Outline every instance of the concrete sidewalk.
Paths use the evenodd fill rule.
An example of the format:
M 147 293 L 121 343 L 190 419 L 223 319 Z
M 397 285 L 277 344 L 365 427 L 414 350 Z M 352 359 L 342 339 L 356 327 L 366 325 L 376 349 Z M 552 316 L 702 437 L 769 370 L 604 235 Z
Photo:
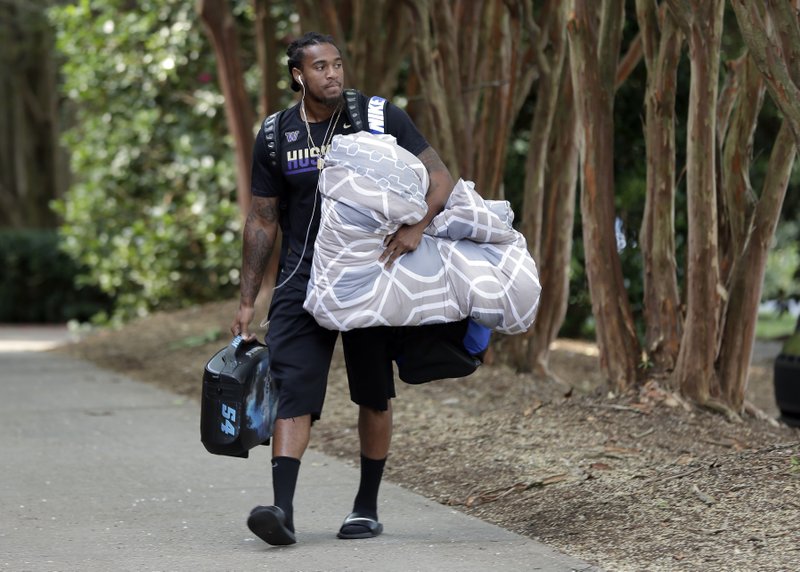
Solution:
M 267 447 L 256 448 L 246 460 L 208 455 L 199 440 L 199 406 L 195 402 L 58 354 L 2 349 L 9 336 L 0 339 L 0 448 L 3 458 L 0 476 L 0 569 L 19 571 L 140 571 L 245 571 L 249 570 L 382 571 L 598 570 L 531 540 L 440 505 L 387 482 L 382 485 L 380 512 L 386 531 L 378 539 L 341 541 L 334 536 L 352 501 L 358 478 L 358 471 L 330 457 L 309 450 L 303 461 L 295 505 L 298 545 L 274 549 L 253 536 L 244 523 L 251 506 L 271 502 Z

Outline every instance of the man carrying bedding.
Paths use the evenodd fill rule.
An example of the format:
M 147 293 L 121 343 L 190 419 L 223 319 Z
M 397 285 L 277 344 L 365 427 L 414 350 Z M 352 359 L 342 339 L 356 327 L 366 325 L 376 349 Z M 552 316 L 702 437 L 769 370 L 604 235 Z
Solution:
M 356 133 L 355 122 L 345 100 L 342 57 L 331 37 L 311 32 L 292 42 L 287 51 L 292 90 L 303 93 L 299 102 L 265 121 L 255 141 L 252 171 L 252 202 L 243 233 L 243 253 L 239 308 L 230 332 L 253 340 L 250 325 L 254 316 L 254 304 L 280 227 L 282 234 L 279 273 L 269 312 L 269 328 L 265 339 L 271 350 L 271 373 L 280 389 L 278 411 L 272 442 L 272 474 L 274 505 L 254 507 L 246 523 L 253 533 L 271 545 L 295 544 L 293 500 L 301 459 L 310 439 L 311 425 L 321 416 L 331 359 L 338 332 L 322 328 L 303 308 L 320 218 L 320 196 L 317 188 L 323 157 L 334 135 Z M 392 436 L 392 400 L 395 396 L 392 363 L 393 328 L 369 328 L 342 333 L 351 399 L 359 406 L 359 431 L 361 455 L 361 479 L 352 509 L 336 536 L 347 539 L 375 537 L 383 531 L 377 515 L 377 496 Z M 390 267 L 400 256 L 417 248 L 427 225 L 444 206 L 455 184 L 448 170 L 404 111 L 387 102 L 384 109 L 385 132 L 395 137 L 398 144 L 419 158 L 429 172 L 430 184 L 426 199 L 428 214 L 416 225 L 403 226 L 386 239 L 380 261 Z M 359 112 L 367 118 L 367 97 L 357 93 Z M 421 330 L 438 326 L 419 326 Z

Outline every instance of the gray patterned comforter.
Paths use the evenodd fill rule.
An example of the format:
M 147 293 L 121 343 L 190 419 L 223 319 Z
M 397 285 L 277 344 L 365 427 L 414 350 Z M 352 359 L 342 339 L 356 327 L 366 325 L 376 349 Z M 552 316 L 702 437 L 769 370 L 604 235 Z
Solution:
M 536 265 L 529 253 L 523 235 L 512 228 L 513 213 L 507 201 L 489 201 L 481 198 L 470 181 L 458 180 L 444 210 L 429 224 L 417 249 L 400 257 L 388 270 L 378 260 L 384 239 L 401 225 L 418 223 L 427 211 L 425 200 L 429 175 L 419 159 L 397 145 L 393 136 L 362 133 L 335 136 L 319 180 L 322 199 L 321 223 L 316 242 L 311 278 L 304 307 L 324 327 L 341 331 L 380 325 L 415 325 L 456 321 L 469 317 L 492 330 L 510 334 L 526 331 L 535 319 L 541 290 Z

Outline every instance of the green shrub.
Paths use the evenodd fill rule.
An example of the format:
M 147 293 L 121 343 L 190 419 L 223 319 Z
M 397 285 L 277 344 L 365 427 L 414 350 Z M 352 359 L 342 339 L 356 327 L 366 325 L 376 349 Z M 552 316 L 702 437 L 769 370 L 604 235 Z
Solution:
M 800 222 L 790 221 L 782 221 L 777 227 L 768 256 L 762 292 L 762 301 L 774 301 L 783 312 L 788 309 L 790 300 L 800 300 L 800 285 L 797 280 L 800 276 L 800 248 L 797 243 L 800 236 Z
M 0 230 L 0 318 L 0 322 L 16 322 L 35 323 L 39 322 L 58 323 L 73 320 L 86 321 L 92 316 L 110 308 L 110 300 L 95 287 L 77 285 L 76 278 L 81 269 L 70 257 L 59 249 L 59 238 L 55 230 Z
M 784 343 L 781 353 L 785 355 L 800 356 L 800 332 L 797 332 L 788 338 Z
M 83 0 L 51 10 L 51 17 L 57 30 L 57 46 L 63 57 L 63 90 L 75 110 L 75 126 L 64 135 L 64 145 L 69 149 L 75 182 L 65 197 L 53 205 L 62 218 L 63 247 L 86 267 L 85 280 L 96 285 L 116 301 L 112 319 L 122 320 L 147 314 L 152 308 L 166 309 L 235 295 L 238 278 L 240 217 L 235 199 L 235 175 L 232 163 L 232 146 L 224 118 L 223 99 L 216 87 L 214 57 L 200 27 L 192 0 L 144 0 L 132 4 L 121 0 Z

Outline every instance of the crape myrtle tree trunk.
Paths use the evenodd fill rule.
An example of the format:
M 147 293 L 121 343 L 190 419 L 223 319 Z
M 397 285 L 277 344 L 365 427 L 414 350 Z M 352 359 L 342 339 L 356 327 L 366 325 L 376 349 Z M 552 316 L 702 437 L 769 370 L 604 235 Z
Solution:
M 721 283 L 727 283 L 736 257 L 742 252 L 748 234 L 751 217 L 757 198 L 750 185 L 749 171 L 753 152 L 753 139 L 760 111 L 763 105 L 765 88 L 760 74 L 752 58 L 746 53 L 738 59 L 728 63 L 726 79 L 720 99 L 717 129 L 721 150 L 721 165 L 720 174 L 721 188 L 718 194 L 720 202 L 720 267 Z
M 566 316 L 568 300 L 579 155 L 577 121 L 570 69 L 566 53 L 566 19 L 557 21 L 562 28 L 559 37 L 550 20 L 549 31 L 564 43 L 563 69 L 553 118 L 549 120 L 543 111 L 551 111 L 550 104 L 552 72 L 540 77 L 531 135 L 531 141 L 526 161 L 526 178 L 522 230 L 538 264 L 542 289 L 539 311 L 533 326 L 525 336 L 516 336 L 517 345 L 512 352 L 515 365 L 520 372 L 533 372 L 539 377 L 558 381 L 549 367 L 550 346 L 557 337 Z M 637 66 L 643 55 L 641 36 L 632 40 L 624 57 L 620 60 L 616 73 L 615 88 L 619 88 Z M 548 123 L 549 140 L 543 141 L 540 132 Z M 557 50 L 549 47 L 544 53 L 554 59 L 557 55 Z M 560 8 L 569 8 L 568 4 L 559 3 Z M 540 176 L 545 177 L 539 190 Z
M 51 3 L 44 0 L 28 1 L 10 0 L 0 3 L 0 43 L 3 47 L 0 56 L 0 227 L 22 228 L 27 227 L 47 228 L 57 225 L 56 217 L 49 207 L 49 202 L 62 195 L 67 186 L 68 172 L 64 152 L 59 145 L 59 120 L 57 74 L 54 52 L 54 35 L 44 11 Z
M 672 371 L 680 346 L 682 316 L 676 269 L 675 246 L 675 213 L 674 209 L 676 186 L 675 109 L 677 69 L 681 53 L 682 35 L 670 12 L 658 6 L 656 0 L 636 0 L 636 7 L 647 72 L 645 100 L 645 131 L 647 166 L 645 209 L 640 237 L 644 271 L 644 306 L 646 350 L 650 361 L 658 371 Z
M 368 96 L 377 95 L 387 98 L 394 96 L 398 86 L 402 66 L 407 62 L 410 49 L 412 28 L 408 11 L 402 2 L 394 0 L 375 0 L 368 2 L 346 2 L 330 0 L 303 0 L 293 3 L 300 17 L 301 32 L 315 31 L 332 35 L 342 53 L 345 66 L 345 76 L 346 86 L 360 90 Z
M 542 290 L 537 318 L 527 336 L 517 336 L 522 347 L 518 349 L 515 365 L 520 372 L 533 371 L 537 376 L 555 379 L 549 368 L 549 352 L 551 343 L 555 340 L 566 316 L 569 290 L 569 272 L 572 254 L 574 221 L 579 158 L 578 131 L 577 115 L 574 108 L 574 96 L 571 79 L 568 69 L 564 76 L 550 134 L 547 158 L 548 169 L 545 175 L 542 209 L 545 214 L 542 218 L 538 264 Z M 526 194 L 525 201 L 531 200 Z
M 755 334 L 755 328 L 768 251 L 779 219 L 800 137 L 800 89 L 800 27 L 798 23 L 798 3 L 794 0 L 777 0 L 765 3 L 734 0 L 733 5 L 742 34 L 752 59 L 744 59 L 745 70 L 740 73 L 741 96 L 739 104 L 744 108 L 741 131 L 747 129 L 753 103 L 748 101 L 763 87 L 753 75 L 752 64 L 757 66 L 773 100 L 783 113 L 784 119 L 771 153 L 766 179 L 757 199 L 750 188 L 747 169 L 734 162 L 734 176 L 740 176 L 742 180 L 734 180 L 723 196 L 732 220 L 730 225 L 731 249 L 734 257 L 727 282 L 728 299 L 717 365 L 720 382 L 720 394 L 725 403 L 738 412 L 742 407 Z M 735 140 L 737 131 L 732 120 L 728 137 Z
M 455 177 L 474 180 L 477 190 L 486 198 L 503 198 L 502 180 L 508 143 L 513 123 L 539 71 L 542 43 L 548 40 L 540 35 L 531 0 L 511 2 L 479 2 L 404 0 L 410 12 L 414 31 L 412 39 L 412 66 L 419 92 L 427 105 L 414 117 Z
M 687 150 L 687 184 L 689 215 L 689 246 L 687 270 L 687 318 L 674 378 L 683 392 L 699 402 L 728 411 L 740 411 L 744 404 L 744 394 L 755 335 L 755 326 L 768 249 L 776 227 L 795 157 L 794 135 L 788 115 L 773 146 L 768 172 L 759 196 L 751 188 L 749 175 L 753 135 L 763 100 L 764 86 L 753 64 L 763 65 L 768 88 L 776 70 L 770 68 L 776 61 L 795 62 L 798 55 L 797 16 L 795 10 L 785 11 L 789 2 L 752 3 L 748 6 L 734 2 L 746 42 L 750 48 L 753 60 L 746 54 L 729 65 L 725 86 L 717 102 L 716 92 L 723 4 L 669 0 L 670 7 L 689 39 L 692 79 Z M 719 177 L 716 172 L 716 137 L 720 140 Z M 777 51 L 767 50 L 758 53 L 770 40 Z M 784 65 L 785 79 L 792 79 L 788 66 Z M 784 90 L 778 86 L 776 102 Z M 760 32 L 754 32 L 754 26 L 764 25 Z
M 720 49 L 724 4 L 724 0 L 668 0 L 668 6 L 685 34 L 689 47 L 691 77 L 689 111 L 687 126 L 687 180 L 688 236 L 686 296 L 686 316 L 680 350 L 673 375 L 673 382 L 685 394 L 701 403 L 707 403 L 716 380 L 714 364 L 716 356 L 721 302 L 721 292 L 717 228 L 716 165 L 716 122 Z
M 615 389 L 624 390 L 635 382 L 640 355 L 640 346 L 634 329 L 631 309 L 624 283 L 615 235 L 614 182 L 613 162 L 614 140 L 613 112 L 616 68 L 619 55 L 624 7 L 623 0 L 573 0 L 573 10 L 568 23 L 571 71 L 580 125 L 581 147 L 581 207 L 586 268 L 596 326 L 596 333 L 602 371 Z
M 234 140 L 234 146 L 237 182 L 237 200 L 243 219 L 246 215 L 250 202 L 250 172 L 253 144 L 253 128 L 255 113 L 246 91 L 239 49 L 238 33 L 229 2 L 222 0 L 196 0 L 196 9 L 205 26 L 215 52 L 219 79 L 225 102 L 225 109 L 228 129 Z
M 722 410 L 738 412 L 743 408 L 748 369 L 751 358 L 768 249 L 778 221 L 795 157 L 794 139 L 788 122 L 784 121 L 773 146 L 766 176 L 760 193 L 756 194 L 751 187 L 749 173 L 752 160 L 753 136 L 763 102 L 765 86 L 754 59 L 746 52 L 742 57 L 729 64 L 725 87 L 720 98 L 718 132 L 721 142 L 721 191 L 718 195 L 720 203 L 720 266 L 725 295 L 716 368 L 719 385 L 712 389 L 712 395 L 718 396 Z
M 277 81 L 285 71 L 276 65 L 278 58 L 279 46 L 276 40 L 276 23 L 271 14 L 269 0 L 253 0 L 255 15 L 255 22 L 256 54 L 260 73 L 259 82 L 259 112 L 260 118 L 264 118 L 269 114 L 277 110 L 280 103 L 280 95 Z
M 569 262 L 571 253 L 577 154 L 575 121 L 571 87 L 562 89 L 566 51 L 566 21 L 570 5 L 559 0 L 550 0 L 541 4 L 535 13 L 531 2 L 432 2 L 424 0 L 407 0 L 415 27 L 412 78 L 427 106 L 414 116 L 455 176 L 475 180 L 479 192 L 486 198 L 503 198 L 502 180 L 507 142 L 520 108 L 534 88 L 536 96 L 523 192 L 521 229 L 540 268 L 543 290 L 539 314 L 532 331 L 511 341 L 511 358 L 520 370 L 546 372 L 547 353 L 566 313 Z M 629 59 L 629 67 L 637 61 L 635 52 Z M 552 130 L 557 113 L 560 126 Z
M 568 286 L 568 273 L 572 242 L 572 227 L 574 219 L 574 187 L 576 162 L 570 155 L 577 156 L 573 100 L 570 82 L 561 81 L 570 74 L 565 74 L 567 4 L 557 0 L 551 0 L 543 7 L 540 19 L 546 27 L 542 31 L 541 37 L 547 40 L 547 49 L 542 49 L 544 63 L 536 85 L 536 101 L 531 125 L 528 151 L 526 156 L 521 231 L 526 238 L 529 250 L 538 264 L 542 290 L 538 315 L 533 327 L 523 336 L 517 336 L 512 345 L 515 364 L 519 371 L 534 371 L 541 376 L 550 376 L 547 359 L 550 342 L 554 339 L 565 317 Z M 555 195 L 555 188 L 565 178 L 573 182 L 572 188 L 558 188 L 561 194 Z M 554 138 L 560 138 L 561 147 L 554 147 Z M 551 154 L 556 152 L 564 154 L 557 159 Z M 553 133 L 556 116 L 560 121 Z M 564 173 L 571 168 L 574 173 Z
M 665 58 L 653 65 L 653 31 L 658 20 L 654 5 L 646 0 L 636 0 L 648 67 L 647 133 L 648 153 L 648 196 L 642 240 L 646 272 L 654 260 L 648 225 L 655 223 L 649 202 L 674 182 L 674 168 L 665 168 L 665 162 L 674 162 L 674 147 L 663 147 L 673 129 L 674 120 L 653 124 L 674 113 L 674 70 L 669 70 L 669 77 L 661 75 L 675 64 L 677 44 L 663 52 L 671 16 L 688 39 L 692 70 L 687 145 L 687 181 L 689 228 L 686 292 L 688 308 L 672 382 L 694 400 L 730 414 L 742 410 L 768 248 L 775 229 L 795 157 L 794 136 L 786 120 L 772 149 L 767 176 L 759 195 L 751 188 L 749 172 L 752 159 L 753 137 L 764 96 L 764 84 L 756 69 L 757 60 L 746 54 L 728 64 L 724 87 L 717 95 L 723 3 L 668 0 L 669 12 L 661 14 L 661 34 L 657 58 Z M 653 321 L 662 319 L 647 308 L 648 343 Z M 662 269 L 660 281 L 670 280 L 675 266 L 670 270 Z M 663 207 L 674 202 L 665 195 L 659 199 Z M 654 101 L 661 115 L 652 116 L 650 106 Z M 669 370 L 669 361 L 657 362 L 662 370 Z M 674 318 L 679 325 L 680 313 L 676 309 Z M 762 3 L 759 15 L 768 13 Z M 650 356 L 656 357 L 650 344 Z
M 543 30 L 542 36 L 547 38 L 549 46 L 542 57 L 546 63 L 546 67 L 541 67 L 541 73 L 536 85 L 536 100 L 530 132 L 530 141 L 525 163 L 525 190 L 523 201 L 521 230 L 527 239 L 530 252 L 537 261 L 541 258 L 541 240 L 544 208 L 545 178 L 548 165 L 548 158 L 550 135 L 560 96 L 565 57 L 567 49 L 566 30 L 566 21 L 569 5 L 561 0 L 550 0 L 543 8 L 543 19 L 548 27 Z
M 795 138 L 788 121 L 784 120 L 772 149 L 767 174 L 760 195 L 753 209 L 748 209 L 746 236 L 736 254 L 727 284 L 728 297 L 717 365 L 720 397 L 724 404 L 736 411 L 740 411 L 744 404 L 744 395 L 755 336 L 755 329 L 768 252 L 779 218 L 796 154 Z
M 770 94 L 791 128 L 796 144 L 800 144 L 800 26 L 798 22 L 798 1 L 792 0 L 731 0 L 743 38 L 764 77 Z
M 229 132 L 233 138 L 237 181 L 237 201 L 243 221 L 247 216 L 251 200 L 251 167 L 253 152 L 256 113 L 246 89 L 237 30 L 230 3 L 224 0 L 196 0 L 196 9 L 204 25 L 215 52 L 219 80 L 225 101 L 226 118 Z M 254 0 L 256 51 L 260 72 L 260 112 L 262 116 L 274 110 L 278 101 L 274 58 L 277 46 L 275 39 L 274 27 L 267 0 Z M 263 279 L 258 305 L 268 305 L 277 276 L 279 259 L 277 255 L 271 257 Z M 280 236 L 274 248 L 277 253 L 280 248 Z

